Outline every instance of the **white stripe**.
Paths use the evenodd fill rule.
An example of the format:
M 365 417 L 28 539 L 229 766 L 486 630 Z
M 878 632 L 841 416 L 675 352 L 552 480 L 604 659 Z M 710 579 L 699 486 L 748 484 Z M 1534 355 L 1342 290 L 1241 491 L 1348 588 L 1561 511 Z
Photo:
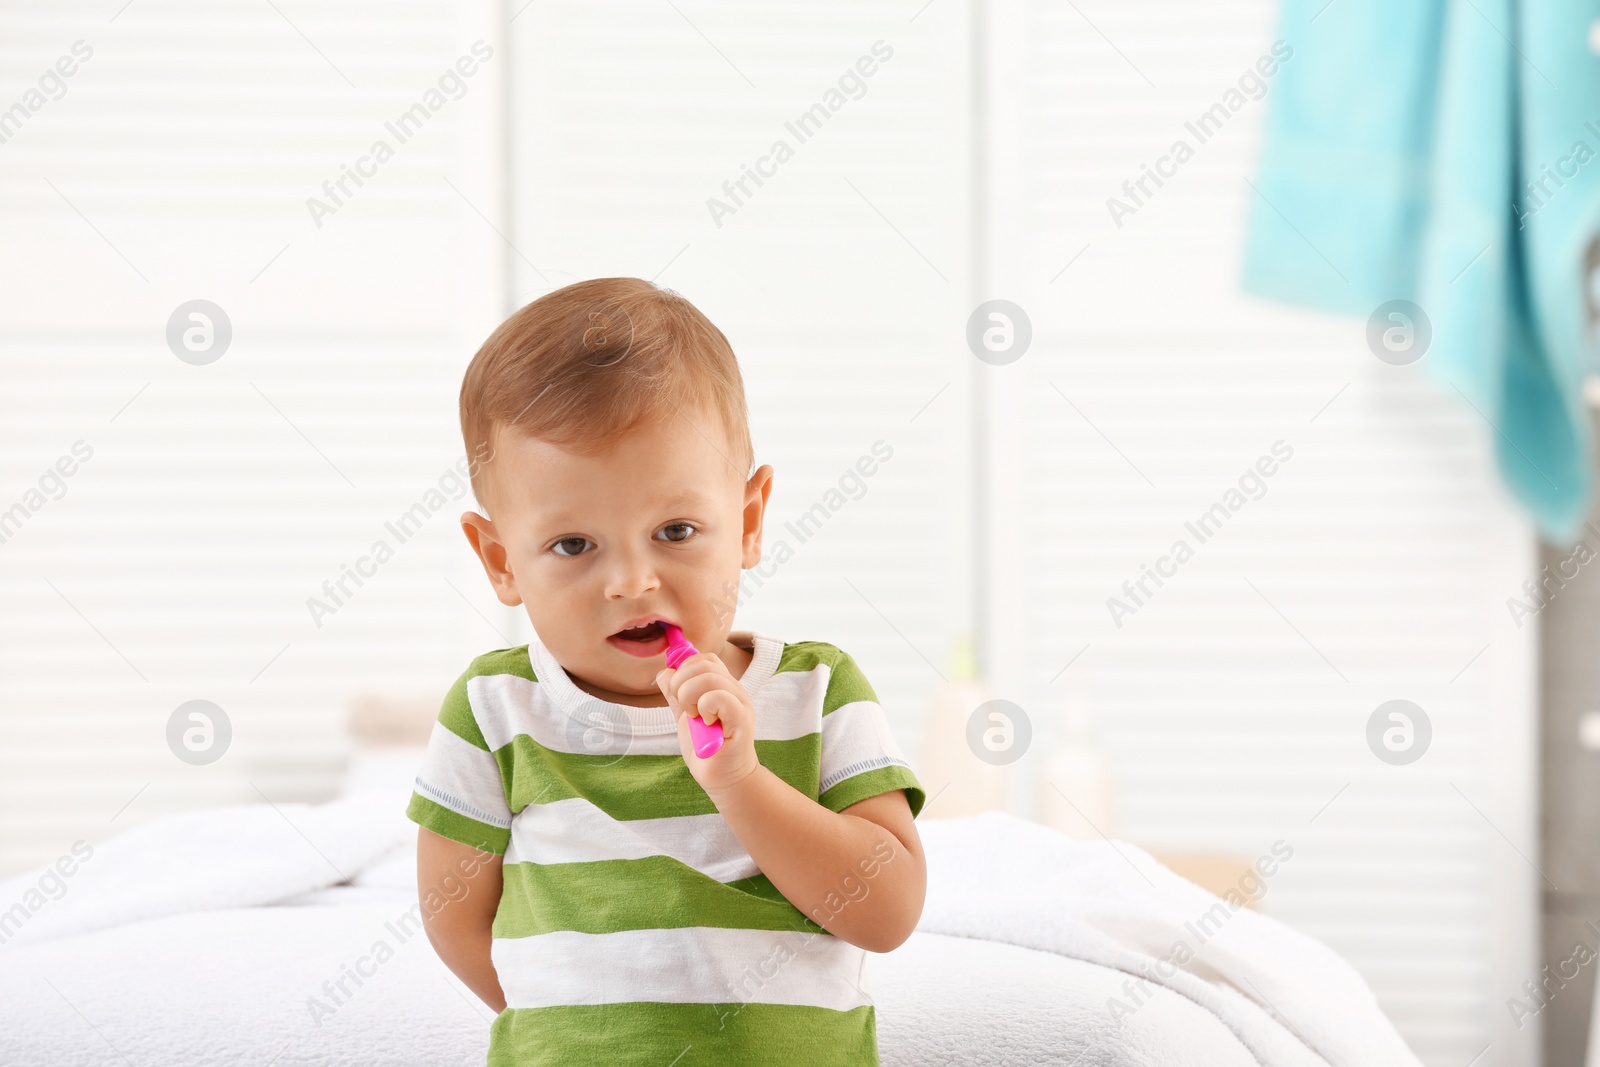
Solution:
M 881 708 L 876 702 L 864 700 L 842 705 L 823 717 L 819 793 L 857 774 L 889 765 L 910 766 L 904 759 Z
M 540 692 L 539 683 L 511 674 L 476 675 L 468 681 L 468 695 L 473 714 L 491 751 L 498 751 L 519 734 L 528 735 L 545 747 L 567 751 L 565 743 L 555 741 L 559 727 L 558 718 L 565 718 Z
M 491 751 L 497 751 L 520 734 L 553 751 L 598 756 L 647 755 L 676 755 L 681 753 L 676 731 L 649 733 L 629 730 L 629 709 L 593 698 L 580 706 L 577 719 L 558 708 L 537 683 L 513 674 L 476 675 L 468 681 L 468 695 L 473 714 Z M 819 731 L 822 724 L 821 706 L 828 673 L 820 668 L 805 672 L 783 672 L 768 679 L 753 698 L 757 741 L 799 739 Z
M 634 1002 L 713 1003 L 755 1003 L 807 1005 L 843 1011 L 873 1003 L 865 988 L 864 950 L 832 935 L 794 931 L 767 931 L 736 928 L 689 927 L 672 929 L 650 929 L 599 934 L 559 931 L 526 937 L 493 939 L 491 957 L 510 1009 Z
M 827 671 L 820 665 L 808 671 L 784 671 L 773 675 L 760 687 L 753 701 L 756 712 L 756 740 L 794 740 L 819 732 L 823 717 L 821 713 L 827 681 Z
M 493 756 L 460 737 L 436 720 L 416 781 L 418 793 L 467 818 L 503 828 L 510 827 L 512 820 L 498 766 Z
M 585 798 L 569 798 L 545 804 L 529 804 L 514 819 L 510 844 L 504 858 L 504 863 L 529 862 L 545 864 L 646 858 L 661 855 L 672 857 L 718 882 L 729 882 L 759 874 L 759 869 L 720 813 L 635 820 L 617 820 Z

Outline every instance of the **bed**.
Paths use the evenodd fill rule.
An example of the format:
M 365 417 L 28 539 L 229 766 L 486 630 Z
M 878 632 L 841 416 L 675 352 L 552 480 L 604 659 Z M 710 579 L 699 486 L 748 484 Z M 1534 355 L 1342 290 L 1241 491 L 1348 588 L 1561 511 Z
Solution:
M 403 818 L 406 791 L 381 787 L 322 804 L 241 805 L 156 819 L 100 844 L 64 883 L 64 891 L 27 913 L 0 948 L 0 1064 L 103 1065 L 482 1065 L 493 1013 L 452 976 L 414 925 L 415 827 Z M 929 860 L 930 888 L 920 928 L 898 950 L 869 957 L 869 990 L 876 1004 L 881 1062 L 887 1067 L 946 1065 L 1322 1065 L 1417 1064 L 1352 970 L 1326 947 L 1246 908 L 1230 914 L 1193 965 L 1169 975 L 1151 963 L 1215 899 L 1127 844 L 1084 844 L 1007 813 L 918 822 Z M 38 888 L 43 869 L 0 883 L 0 908 Z

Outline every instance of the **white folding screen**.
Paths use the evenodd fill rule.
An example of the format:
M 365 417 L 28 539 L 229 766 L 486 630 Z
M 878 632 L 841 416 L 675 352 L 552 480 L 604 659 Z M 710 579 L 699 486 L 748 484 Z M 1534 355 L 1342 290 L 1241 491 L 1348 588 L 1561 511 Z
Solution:
M 606 2 L 532 4 L 514 19 L 512 117 L 516 274 L 519 302 L 582 277 L 637 274 L 685 294 L 729 336 L 745 375 L 757 461 L 775 467 L 762 567 L 746 573 L 735 622 L 791 640 L 826 640 L 847 650 L 864 666 L 907 753 L 914 754 L 927 695 L 949 671 L 951 641 L 968 624 L 969 354 L 962 339 L 968 296 L 968 15 L 961 4 L 935 4 L 922 13 L 884 2 L 832 6 Z
M 1494 481 L 1490 426 L 1411 368 L 1382 364 L 1365 345 L 1363 321 L 1303 314 L 1240 294 L 1237 281 L 1259 132 L 1273 84 L 1262 58 L 1292 63 L 1293 42 L 1275 43 L 1276 4 L 1263 0 L 1211 6 L 1152 0 L 1136 4 L 989 4 L 987 143 L 991 291 L 1030 312 L 1034 341 L 1024 360 L 988 372 L 995 469 L 1007 480 L 990 495 L 1000 569 L 989 594 L 995 679 L 1055 735 L 1066 682 L 1076 673 L 1120 776 L 1118 835 L 1147 846 L 1265 856 L 1279 840 L 1294 854 L 1266 884 L 1265 911 L 1329 942 L 1361 971 L 1404 1036 L 1429 1065 L 1535 1063 L 1537 1019 L 1518 1029 L 1504 1003 L 1536 975 L 1537 837 L 1532 795 L 1536 626 L 1516 627 L 1504 607 L 1533 569 L 1533 535 Z M 1382 702 L 1412 700 L 1430 717 L 1432 743 L 1414 764 L 1388 765 L 1368 747 L 1368 720 Z
M 0 552 L 0 871 L 51 861 L 80 837 L 92 842 L 166 811 L 213 803 L 324 799 L 336 787 L 348 749 L 344 715 L 358 692 L 437 697 L 477 646 L 501 642 L 476 609 L 455 518 L 471 501 L 456 488 L 453 467 L 463 455 L 453 399 L 466 358 L 505 309 L 501 243 L 482 215 L 502 215 L 498 124 L 505 54 L 486 5 L 358 2 L 234 5 L 141 0 L 0 8 L 0 109 L 21 103 L 1 145 L 0 510 L 20 503 Z M 172 714 L 192 699 L 216 704 L 232 731 L 223 758 L 197 766 L 177 758 L 167 736 Z M 185 310 L 169 347 L 169 319 L 195 299 L 213 303 L 210 349 Z M 79 440 L 90 456 L 59 484 L 45 477 Z M 70 78 L 44 77 L 81 41 Z

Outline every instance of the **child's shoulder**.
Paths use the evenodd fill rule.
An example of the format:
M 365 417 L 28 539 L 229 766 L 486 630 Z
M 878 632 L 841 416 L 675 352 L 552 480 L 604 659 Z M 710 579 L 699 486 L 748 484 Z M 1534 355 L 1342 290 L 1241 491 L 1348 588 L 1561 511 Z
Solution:
M 458 679 L 457 684 L 463 686 L 472 678 L 489 675 L 512 675 L 531 681 L 537 681 L 529 655 L 529 645 L 523 645 L 492 650 L 474 657 Z
M 808 672 L 827 665 L 831 670 L 846 654 L 837 646 L 828 642 L 812 640 L 784 641 L 776 672 Z
M 876 701 L 876 696 L 856 660 L 837 645 L 826 641 L 807 640 L 785 643 L 775 673 L 789 671 L 821 674 L 821 669 L 826 667 L 826 690 L 824 698 L 824 714 L 841 705 L 861 700 Z

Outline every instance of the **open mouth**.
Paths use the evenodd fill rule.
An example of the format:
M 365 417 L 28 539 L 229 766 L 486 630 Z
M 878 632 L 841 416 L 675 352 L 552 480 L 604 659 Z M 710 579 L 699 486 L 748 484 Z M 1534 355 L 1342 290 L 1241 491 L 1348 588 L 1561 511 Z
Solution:
M 611 635 L 606 639 L 611 646 L 630 655 L 642 658 L 647 658 L 663 654 L 667 646 L 665 624 L 663 620 L 657 619 L 642 625 L 626 628 Z

